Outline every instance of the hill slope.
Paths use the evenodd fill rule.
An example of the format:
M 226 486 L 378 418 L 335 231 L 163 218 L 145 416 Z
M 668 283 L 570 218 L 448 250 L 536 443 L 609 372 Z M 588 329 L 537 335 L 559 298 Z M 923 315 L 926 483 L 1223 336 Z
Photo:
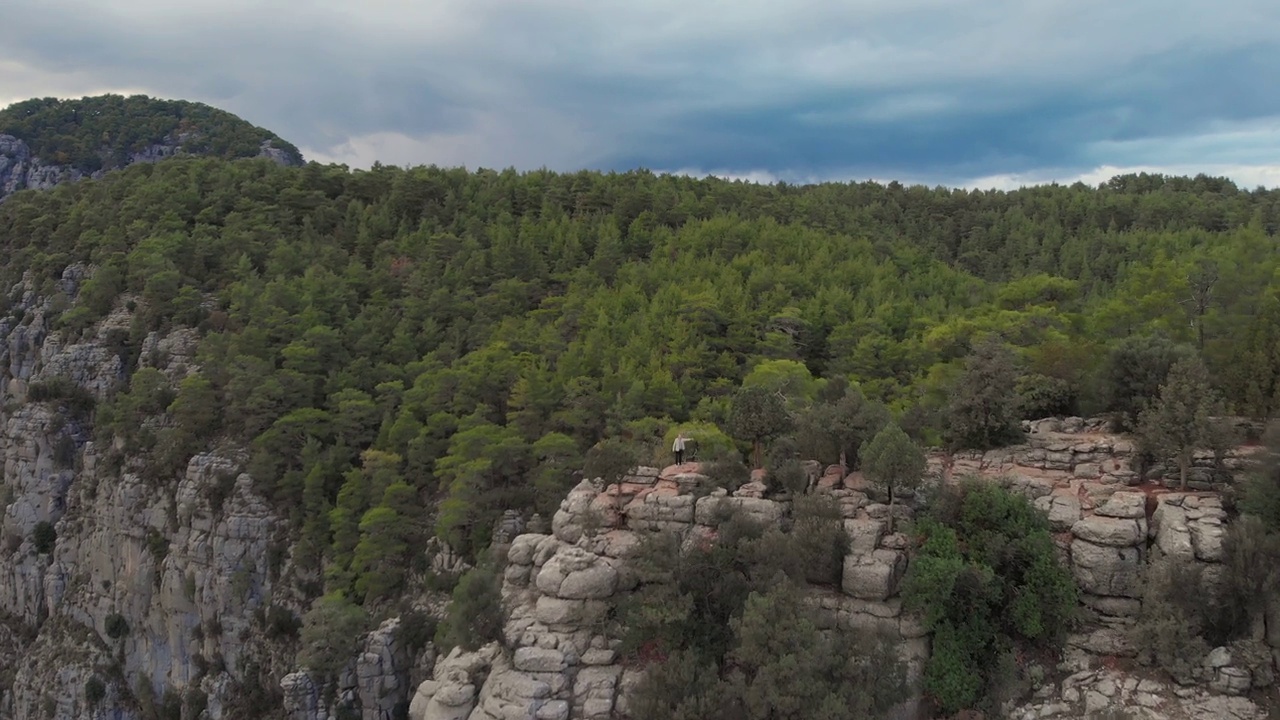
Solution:
M 107 95 L 71 100 L 48 98 L 27 100 L 0 110 L 0 200 L 18 190 L 29 188 L 44 189 L 59 183 L 100 176 L 103 171 L 121 168 L 134 163 L 153 161 L 178 154 L 202 155 L 229 159 L 265 156 L 285 165 L 301 165 L 302 159 L 296 148 L 269 131 L 254 126 L 229 113 L 199 103 L 154 99 L 144 96 Z
M 844 400 L 882 402 L 922 441 L 944 437 L 947 394 L 964 358 L 985 334 L 1010 346 L 1026 413 L 1117 410 L 1115 370 L 1179 342 L 1205 358 L 1235 412 L 1273 414 L 1280 377 L 1275 192 L 1247 192 L 1211 179 L 1121 178 L 1103 188 L 1047 187 L 1012 193 L 977 193 L 856 183 L 793 188 L 652 175 L 378 168 L 371 171 L 191 157 L 132 167 L 44 193 L 20 193 L 0 205 L 0 352 L 0 448 L 6 468 L 0 550 L 0 648 L 13 639 L 33 661 L 0 684 L 21 707 L 42 708 L 44 690 L 57 684 L 56 708 L 75 708 L 95 672 L 112 708 L 145 706 L 147 693 L 181 699 L 198 686 L 213 699 L 250 698 L 250 708 L 220 706 L 223 717 L 275 716 L 270 701 L 299 651 L 298 619 L 322 593 L 342 593 L 369 618 L 387 619 L 423 594 L 433 536 L 467 557 L 479 556 L 507 509 L 526 517 L 555 508 L 579 468 L 612 440 L 663 462 L 673 431 L 688 428 L 720 456 L 745 449 L 726 437 L 731 393 L 746 383 L 784 389 L 795 413 L 821 430 L 823 413 Z M 804 447 L 805 454 L 834 463 L 832 448 Z M 78 652 L 77 674 L 53 677 Z

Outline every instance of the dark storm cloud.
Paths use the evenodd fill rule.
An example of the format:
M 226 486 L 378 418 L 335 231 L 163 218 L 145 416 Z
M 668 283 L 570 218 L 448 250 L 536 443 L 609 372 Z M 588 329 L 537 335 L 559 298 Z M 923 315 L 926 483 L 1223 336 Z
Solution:
M 430 3 L 299 0 L 163 3 L 144 0 L 18 0 L 5 17 L 17 29 L 0 49 L 0 98 L 124 89 L 211 102 L 285 135 L 316 157 L 367 165 L 371 160 L 524 167 L 690 170 L 797 179 L 870 176 L 944 182 L 996 176 L 1053 177 L 1085 174 L 1101 166 L 1274 165 L 1280 98 L 1267 87 L 1280 59 L 1280 4 L 1255 0 L 1104 3 L 1100 0 L 889 0 L 772 2 L 560 0 L 436 0 Z

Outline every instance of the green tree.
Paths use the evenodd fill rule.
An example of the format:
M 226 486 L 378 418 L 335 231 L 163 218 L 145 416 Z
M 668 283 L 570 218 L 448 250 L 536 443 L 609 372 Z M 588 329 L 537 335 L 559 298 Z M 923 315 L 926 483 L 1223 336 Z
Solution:
M 983 449 L 998 447 L 1018 440 L 1021 436 L 1016 385 L 1018 375 L 1015 356 L 1007 346 L 995 339 L 989 339 L 979 344 L 965 361 L 964 368 L 952 387 L 948 411 L 949 431 L 952 443 L 960 447 Z
M 1213 416 L 1221 407 L 1203 363 L 1197 358 L 1180 360 L 1170 370 L 1166 382 L 1161 386 L 1158 399 L 1139 416 L 1138 434 L 1150 449 L 1176 458 L 1179 468 L 1180 488 L 1185 490 L 1194 452 L 1197 448 L 1207 446 L 1212 440 Z
M 1191 356 L 1191 351 L 1187 346 L 1176 344 L 1163 335 L 1127 337 L 1112 348 L 1105 367 L 1103 382 L 1109 409 L 1116 414 L 1117 424 L 1124 429 L 1136 429 L 1142 412 L 1148 403 L 1158 397 L 1173 365 Z
M 1025 499 L 993 483 L 973 479 L 943 493 L 914 527 L 920 542 L 902 584 L 903 607 L 919 615 L 933 638 L 933 650 L 924 670 L 924 688 L 948 714 L 979 706 L 994 710 L 1003 700 L 996 691 L 997 667 L 1018 649 L 1045 649 L 1056 644 L 1076 612 L 1077 592 L 1071 573 L 1061 564 L 1046 518 Z
M 501 575 L 487 562 L 465 572 L 453 592 L 446 619 L 439 627 L 437 642 L 447 647 L 458 646 L 474 651 L 488 642 L 500 640 L 505 619 L 501 602 Z
M 895 423 L 890 423 L 864 445 L 861 452 L 863 472 L 868 480 L 876 487 L 889 496 L 889 532 L 893 532 L 894 518 L 893 510 L 898 493 L 913 492 L 920 486 L 926 467 L 926 460 L 923 452 Z
M 762 387 L 743 387 L 734 396 L 729 418 L 730 430 L 735 436 L 749 440 L 752 444 L 754 465 L 758 468 L 762 466 L 762 447 L 764 442 L 785 433 L 792 426 L 792 420 L 787 410 L 784 399 L 776 392 Z
M 369 624 L 369 618 L 364 610 L 351 602 L 342 593 L 332 593 L 316 600 L 303 618 L 301 633 L 301 645 L 297 659 L 301 666 L 327 677 L 333 677 L 354 658 Z

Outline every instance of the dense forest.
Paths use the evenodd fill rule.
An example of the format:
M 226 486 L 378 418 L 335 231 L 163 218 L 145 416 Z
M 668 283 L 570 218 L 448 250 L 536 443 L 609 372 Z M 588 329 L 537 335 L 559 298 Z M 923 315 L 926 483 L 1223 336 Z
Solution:
M 283 151 L 298 165 L 302 161 L 296 147 L 267 130 L 253 126 L 233 114 L 199 103 L 153 99 L 145 96 L 102 95 L 74 100 L 53 98 L 31 99 L 0 109 L 0 134 L 12 135 L 26 142 L 36 156 L 48 163 L 71 166 L 86 172 L 122 167 L 128 164 L 130 155 L 156 144 L 178 144 L 186 153 L 230 159 L 257 156 L 264 141 Z
M 949 413 L 960 376 L 992 363 L 1018 389 L 1014 410 L 1020 417 L 1111 412 L 1130 425 L 1179 359 L 1200 356 L 1229 412 L 1265 418 L 1280 400 L 1280 286 L 1277 282 L 1280 191 L 1242 191 L 1225 179 L 1125 176 L 1097 188 L 1044 186 L 1009 193 L 863 183 L 796 187 L 653 175 L 375 167 L 367 172 L 316 164 L 290 169 L 266 161 L 187 158 L 112 173 L 100 181 L 14 195 L 0 207 L 5 288 L 31 273 L 58 313 L 55 326 L 85 340 L 115 307 L 133 309 L 133 326 L 100 337 L 119 352 L 127 369 L 114 396 L 92 409 L 97 433 L 147 461 L 141 470 L 155 483 L 173 483 L 192 454 L 222 444 L 253 449 L 249 468 L 260 488 L 290 513 L 302 548 L 294 560 L 317 594 L 340 589 L 373 604 L 394 592 L 424 535 L 436 534 L 467 555 L 479 553 L 504 508 L 553 510 L 585 461 L 602 463 L 622 444 L 640 461 L 663 462 L 677 428 L 692 434 L 705 460 L 748 456 L 753 438 L 734 431 L 732 401 L 741 386 L 780 389 L 800 427 L 854 425 L 824 444 L 818 433 L 796 432 L 809 457 L 856 460 L 859 417 L 892 416 L 917 443 L 971 445 L 1014 439 L 966 432 Z M 198 371 L 175 386 L 138 360 L 147 333 L 177 326 L 199 328 Z M 64 269 L 77 262 L 93 267 L 74 301 L 61 292 Z M 56 398 L 57 383 L 31 389 Z

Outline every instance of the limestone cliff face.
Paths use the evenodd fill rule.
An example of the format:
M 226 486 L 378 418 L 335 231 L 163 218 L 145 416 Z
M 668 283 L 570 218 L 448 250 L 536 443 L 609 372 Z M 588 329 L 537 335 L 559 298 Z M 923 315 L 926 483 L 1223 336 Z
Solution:
M 0 202 L 13 193 L 26 189 L 49 189 L 58 185 L 88 178 L 100 178 L 108 170 L 100 170 L 88 173 L 74 167 L 47 162 L 33 154 L 25 141 L 10 135 L 0 134 Z M 170 157 L 183 154 L 183 146 L 191 137 L 176 135 L 161 143 L 155 143 L 139 151 L 130 153 L 126 164 L 155 162 Z M 268 158 L 282 165 L 296 165 L 300 162 L 291 154 L 264 141 L 261 146 L 258 156 Z
M 179 693 L 203 693 L 210 718 L 223 717 L 221 710 L 246 679 L 246 665 L 270 662 L 258 618 L 275 591 L 271 549 L 281 523 L 245 476 L 237 473 L 238 456 L 205 454 L 192 457 L 181 480 L 164 488 L 143 480 L 134 461 L 108 462 L 108 454 L 94 442 L 85 416 L 63 399 L 33 401 L 30 390 L 39 383 L 70 382 L 100 400 L 123 378 L 122 360 L 107 340 L 110 332 L 129 327 L 129 314 L 121 309 L 80 339 L 71 341 L 48 327 L 49 304 L 27 285 L 15 288 L 12 316 L 0 322 L 0 456 L 4 464 L 0 526 L 0 617 L 14 648 L 2 658 L 13 670 L 0 678 L 0 718 L 138 717 L 139 708 Z M 176 380 L 191 370 L 195 334 L 178 330 L 147 338 L 146 344 L 168 350 L 142 356 L 166 358 L 161 370 Z M 63 275 L 59 289 L 73 298 L 86 269 L 72 266 Z
M 286 521 L 257 491 L 237 447 L 194 455 L 178 478 L 149 480 L 145 459 L 96 441 L 83 396 L 104 401 L 127 376 L 118 338 L 131 327 L 130 299 L 122 298 L 116 311 L 75 339 L 53 329 L 54 303 L 37 292 L 38 280 L 29 276 L 11 291 L 9 316 L 0 318 L 0 591 L 0 720 L 107 718 L 118 720 L 172 717 L 180 704 L 184 720 L 218 720 L 245 717 L 245 703 L 261 703 L 302 702 L 309 720 L 333 717 L 338 706 L 353 710 L 364 720 L 391 720 L 434 661 L 430 649 L 410 658 L 392 618 L 370 633 L 333 688 L 295 672 L 296 639 L 277 625 L 295 623 L 308 606 L 293 569 Z M 143 337 L 137 366 L 156 368 L 175 385 L 194 370 L 198 333 L 187 327 Z M 76 265 L 64 270 L 53 291 L 74 301 L 90 268 Z

